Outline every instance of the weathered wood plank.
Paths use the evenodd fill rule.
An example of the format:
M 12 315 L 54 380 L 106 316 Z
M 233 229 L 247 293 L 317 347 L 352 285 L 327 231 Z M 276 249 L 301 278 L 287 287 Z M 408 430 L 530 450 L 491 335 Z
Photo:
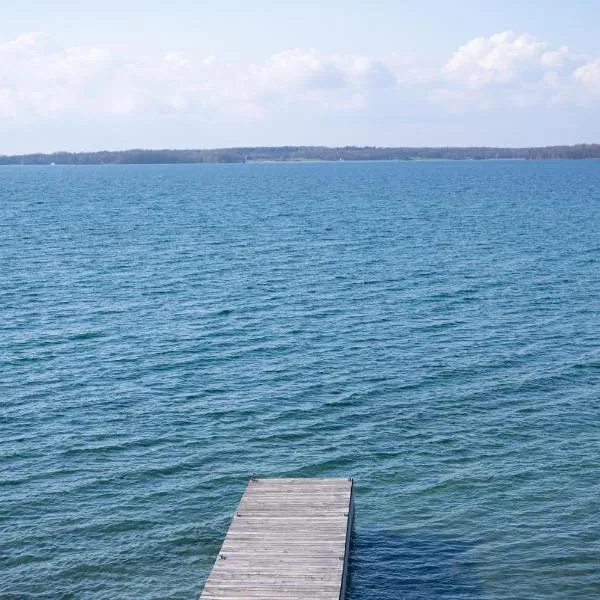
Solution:
M 344 596 L 353 513 L 352 480 L 344 478 L 251 479 L 239 504 L 212 571 L 207 580 L 200 600 L 341 600 Z

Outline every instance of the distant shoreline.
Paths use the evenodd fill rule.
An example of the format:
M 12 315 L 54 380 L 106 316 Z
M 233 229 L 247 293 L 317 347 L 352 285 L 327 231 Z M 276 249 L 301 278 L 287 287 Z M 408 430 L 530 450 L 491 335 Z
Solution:
M 331 147 L 321 146 L 243 147 L 206 149 L 136 149 L 115 151 L 35 153 L 15 155 L 0 155 L 0 165 L 93 165 L 116 164 L 190 164 L 213 163 L 295 163 L 318 162 L 369 161 L 475 160 L 513 160 L 600 159 L 600 144 L 577 144 L 575 145 L 513 148 L 501 147 L 392 147 L 358 146 Z

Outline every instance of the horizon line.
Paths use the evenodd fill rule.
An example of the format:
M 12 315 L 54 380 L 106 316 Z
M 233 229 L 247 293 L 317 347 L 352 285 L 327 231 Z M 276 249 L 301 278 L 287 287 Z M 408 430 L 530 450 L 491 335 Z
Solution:
M 335 145 L 311 144 L 258 145 L 201 147 L 132 147 L 120 149 L 80 150 L 31 151 L 18 153 L 0 153 L 0 157 L 5 158 L 37 156 L 69 155 L 107 153 L 148 152 L 202 152 L 234 150 L 273 150 L 296 149 L 313 149 L 336 150 L 350 149 L 375 150 L 507 150 L 505 151 L 560 149 L 600 146 L 600 142 L 579 142 L 571 144 L 557 144 L 510 146 L 492 145 L 424 145 L 420 146 L 408 145 L 393 146 L 383 145 Z

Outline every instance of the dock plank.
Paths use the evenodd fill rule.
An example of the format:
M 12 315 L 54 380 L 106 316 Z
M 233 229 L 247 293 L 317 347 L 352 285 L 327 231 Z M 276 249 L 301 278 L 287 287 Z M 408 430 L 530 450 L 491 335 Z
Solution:
M 344 600 L 349 546 L 353 515 L 352 480 L 347 478 L 281 478 L 277 479 L 252 479 L 248 484 L 236 511 L 212 571 L 200 596 L 201 600 Z

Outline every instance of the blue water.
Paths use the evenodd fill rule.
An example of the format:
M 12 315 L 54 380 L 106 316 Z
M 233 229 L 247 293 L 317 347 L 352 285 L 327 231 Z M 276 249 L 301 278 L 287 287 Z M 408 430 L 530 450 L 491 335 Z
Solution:
M 249 476 L 354 476 L 356 493 L 356 518 L 349 599 L 598 599 L 600 588 L 600 162 L 467 162 L 58 167 L 0 168 L 0 591 L 1 599 L 194 599 L 199 595 Z

